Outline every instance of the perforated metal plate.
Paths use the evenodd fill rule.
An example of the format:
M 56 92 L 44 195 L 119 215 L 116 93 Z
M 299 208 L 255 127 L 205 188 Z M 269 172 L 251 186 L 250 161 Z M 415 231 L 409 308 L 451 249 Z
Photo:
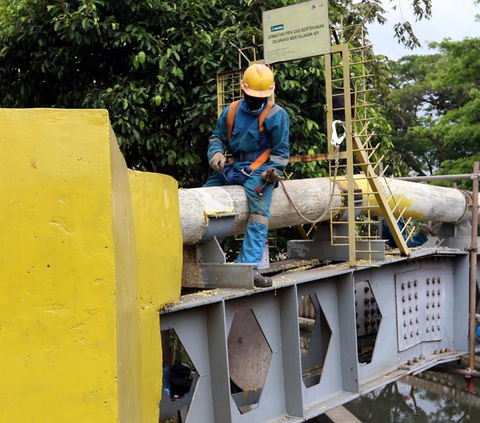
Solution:
M 444 275 L 442 269 L 423 269 L 396 275 L 396 293 L 397 315 L 398 341 L 398 350 L 402 351 L 422 342 L 427 341 L 434 341 L 441 340 L 443 336 L 443 314 L 445 292 L 444 289 Z

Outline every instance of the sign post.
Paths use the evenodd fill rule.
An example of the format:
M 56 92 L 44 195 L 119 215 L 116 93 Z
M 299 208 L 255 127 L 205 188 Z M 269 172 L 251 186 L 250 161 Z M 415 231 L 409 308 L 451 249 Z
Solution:
M 312 0 L 303 3 L 263 12 L 263 20 L 264 56 L 266 64 L 295 60 L 322 55 L 330 53 L 330 42 L 328 8 L 328 0 Z

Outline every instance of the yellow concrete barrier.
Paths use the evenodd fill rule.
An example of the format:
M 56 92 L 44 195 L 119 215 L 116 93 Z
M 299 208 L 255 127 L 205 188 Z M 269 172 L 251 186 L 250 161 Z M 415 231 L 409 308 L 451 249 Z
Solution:
M 158 405 L 161 393 L 161 356 L 158 309 L 165 303 L 178 299 L 181 276 L 181 243 L 176 182 L 164 176 L 128 172 L 111 131 L 107 112 L 98 110 L 4 110 L 0 113 L 0 423 L 34 422 L 45 423 L 96 422 L 158 422 Z M 167 247 L 165 228 L 170 230 Z

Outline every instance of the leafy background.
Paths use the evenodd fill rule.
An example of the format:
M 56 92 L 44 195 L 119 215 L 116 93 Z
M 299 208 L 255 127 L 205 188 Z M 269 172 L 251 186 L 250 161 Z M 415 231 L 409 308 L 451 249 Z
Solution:
M 294 0 L 178 0 L 174 1 L 146 0 L 0 0 L 0 107 L 106 108 L 129 167 L 173 175 L 183 187 L 201 186 L 209 172 L 206 157 L 207 140 L 216 122 L 216 76 L 218 72 L 237 68 L 237 53 L 230 42 L 240 47 L 251 46 L 253 37 L 261 41 L 261 11 L 298 3 Z M 478 71 L 472 63 L 462 74 L 456 71 L 462 60 L 478 63 L 478 54 L 471 50 L 470 57 L 462 58 L 463 44 L 445 41 L 439 44 L 440 52 L 434 57 L 407 57 L 396 63 L 379 63 L 377 86 L 381 93 L 382 108 L 377 112 L 377 130 L 383 148 L 390 151 L 387 158 L 392 173 L 456 171 L 468 167 L 478 134 L 477 111 Z M 278 90 L 276 99 L 289 113 L 291 120 L 291 154 L 312 154 L 326 151 L 323 60 L 319 58 L 275 66 Z M 386 22 L 380 0 L 333 0 L 329 2 L 331 20 L 335 23 L 342 16 L 347 24 L 368 21 Z M 296 178 L 326 175 L 325 163 L 295 164 L 289 167 Z M 395 25 L 397 40 L 411 46 L 419 45 L 409 21 Z M 431 14 L 431 0 L 409 0 L 418 19 L 429 18 Z M 430 74 L 432 59 L 437 73 Z M 473 46 L 478 44 L 478 40 L 466 40 Z M 390 139 L 394 141 L 395 150 L 391 149 Z

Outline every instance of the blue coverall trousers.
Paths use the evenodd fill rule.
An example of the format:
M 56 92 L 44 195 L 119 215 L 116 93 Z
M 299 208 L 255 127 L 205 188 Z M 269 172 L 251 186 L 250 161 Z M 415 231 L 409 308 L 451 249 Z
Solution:
M 266 182 L 261 178 L 261 174 L 267 169 L 267 165 L 262 165 L 249 177 L 242 183 L 247 197 L 250 211 L 250 217 L 248 222 L 247 229 L 240 252 L 235 261 L 238 263 L 253 263 L 255 270 L 261 260 L 267 239 L 268 229 L 268 222 L 270 215 L 270 207 L 273 194 L 274 184 L 270 183 L 266 184 L 262 191 L 262 196 L 254 190 Z M 205 183 L 204 187 L 221 186 L 226 185 L 226 180 L 222 173 L 215 172 Z M 251 163 L 235 163 L 235 170 L 240 169 L 244 166 Z

